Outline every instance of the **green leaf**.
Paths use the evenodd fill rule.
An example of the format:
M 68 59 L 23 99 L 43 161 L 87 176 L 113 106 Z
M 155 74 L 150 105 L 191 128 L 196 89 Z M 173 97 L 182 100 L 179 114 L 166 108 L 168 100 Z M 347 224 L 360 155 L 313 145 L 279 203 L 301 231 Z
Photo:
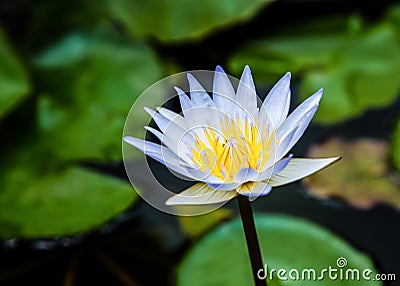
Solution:
M 208 34 L 214 30 L 236 22 L 244 21 L 252 17 L 258 11 L 267 4 L 272 2 L 272 0 L 223 0 L 217 1 L 209 0 L 201 1 L 187 0 L 183 1 L 161 0 L 146 1 L 136 0 L 115 0 L 109 1 L 112 16 L 123 23 L 131 35 L 135 37 L 155 37 L 163 41 L 179 41 L 187 39 L 198 39 Z
M 49 237 L 74 234 L 90 230 L 101 225 L 131 205 L 138 197 L 129 184 L 110 176 L 99 174 L 77 167 L 55 169 L 54 166 L 44 166 L 38 167 L 39 163 L 25 158 L 25 165 L 20 162 L 4 170 L 1 177 L 2 183 L 2 189 L 0 193 L 0 238 L 22 237 L 26 238 Z
M 155 56 L 147 46 L 140 44 L 130 43 L 103 35 L 72 34 L 66 37 L 52 47 L 42 53 L 35 59 L 35 63 L 41 94 L 38 101 L 38 120 L 44 145 L 58 158 L 71 160 L 78 159 L 119 159 L 121 155 L 121 141 L 123 125 L 130 108 L 136 99 L 145 89 L 163 76 L 163 71 Z M 137 128 L 141 130 L 149 118 L 138 117 Z
M 287 270 L 296 269 L 300 272 L 304 269 L 315 268 L 318 277 L 322 269 L 331 267 L 338 269 L 336 262 L 339 257 L 347 258 L 348 264 L 344 270 L 357 268 L 361 272 L 367 268 L 375 272 L 371 260 L 364 254 L 356 250 L 340 238 L 318 226 L 307 221 L 291 217 L 276 215 L 257 215 L 256 219 L 257 231 L 259 236 L 264 262 L 268 265 L 268 269 L 274 268 Z M 249 258 L 244 237 L 241 221 L 237 219 L 220 227 L 206 236 L 188 252 L 178 268 L 177 279 L 177 284 L 197 286 L 208 285 L 249 285 L 253 283 Z M 274 286 L 281 285 L 321 285 L 321 281 L 306 280 L 305 283 L 292 280 L 282 281 L 278 279 L 276 273 L 272 280 L 269 280 L 268 285 Z M 341 280 L 340 285 L 366 285 L 365 281 Z M 323 285 L 337 285 L 338 281 L 330 280 L 326 272 Z M 368 281 L 368 285 L 381 285 L 380 281 Z
M 322 99 L 316 115 L 314 117 L 316 121 L 328 123 L 329 122 L 335 122 L 340 121 L 354 113 L 359 113 L 361 110 L 355 103 L 353 99 L 349 96 L 346 85 L 347 71 L 340 68 L 333 67 L 332 69 L 327 69 L 323 71 L 310 71 L 304 76 L 301 87 L 302 98 L 309 96 L 316 90 L 317 85 L 319 90 L 322 86 L 324 89 L 324 95 Z
M 389 167 L 387 163 L 388 153 L 388 146 L 387 142 L 370 139 L 359 139 L 352 142 L 347 142 L 337 139 L 331 139 L 320 145 L 313 146 L 310 151 L 307 157 L 323 157 L 332 156 L 332 154 L 339 154 L 343 157 L 341 161 L 321 172 L 308 177 L 303 181 L 307 186 L 311 194 L 323 199 L 327 199 L 331 197 L 341 198 L 350 205 L 360 208 L 368 208 L 381 203 L 390 205 L 399 210 L 400 210 L 400 193 L 395 181 L 388 175 Z
M 321 106 L 321 110 L 316 114 L 316 120 L 322 123 L 331 123 L 340 121 L 360 114 L 369 108 L 385 106 L 393 101 L 399 93 L 400 87 L 400 42 L 397 38 L 394 29 L 389 25 L 382 25 L 372 29 L 356 43 L 340 54 L 338 54 L 337 62 L 330 65 L 331 69 L 311 71 L 305 77 L 305 83 L 302 89 L 302 98 L 304 99 L 312 92 L 321 86 L 325 88 L 324 102 Z M 314 77 L 317 72 L 320 77 L 325 77 L 325 81 L 320 82 Z M 335 74 L 333 77 L 330 72 Z
M 30 90 L 28 79 L 26 72 L 9 45 L 4 33 L 0 28 L 0 118 L 9 112 L 26 98 Z
M 359 28 L 352 32 L 341 31 L 317 34 L 301 33 L 291 36 L 285 35 L 252 43 L 247 47 L 233 56 L 230 61 L 230 67 L 238 74 L 246 63 L 250 65 L 257 80 L 275 81 L 288 70 L 293 72 L 295 76 L 303 74 L 300 91 L 300 96 L 303 100 L 322 87 L 325 90 L 323 100 L 315 117 L 316 121 L 325 124 L 336 123 L 358 115 L 368 109 L 385 106 L 392 102 L 398 94 L 400 89 L 400 41 L 392 24 L 384 23 L 365 31 L 357 32 Z

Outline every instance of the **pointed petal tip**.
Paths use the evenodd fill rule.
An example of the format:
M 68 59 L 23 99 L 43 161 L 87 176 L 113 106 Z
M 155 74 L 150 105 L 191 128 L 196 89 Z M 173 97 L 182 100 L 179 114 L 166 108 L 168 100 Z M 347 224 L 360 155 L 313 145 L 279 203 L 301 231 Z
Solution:
M 132 136 L 123 136 L 123 138 L 122 138 L 124 142 L 129 143 L 128 140 L 129 142 L 129 138 Z
M 189 83 L 190 93 L 198 91 L 205 91 L 201 84 L 199 82 L 196 78 L 196 77 L 189 73 L 188 72 L 187 77 Z
M 176 205 L 176 203 L 174 203 L 173 197 L 170 197 L 165 203 L 165 205 L 169 206 Z
M 139 146 L 142 141 L 142 140 L 139 139 L 131 136 L 124 136 L 123 139 L 124 142 L 131 145 L 135 147 Z
M 176 86 L 174 86 L 175 91 L 179 94 L 178 95 L 184 94 L 185 92 L 183 90 Z
M 177 195 L 174 195 L 165 201 L 165 205 L 169 206 L 184 205 L 186 204 L 180 200 L 182 199 L 178 196 L 176 196 L 180 194 L 175 194 Z
M 250 78 L 252 82 L 252 79 L 253 81 L 252 76 L 251 70 L 249 66 L 250 65 L 246 65 L 244 68 L 243 72 L 242 73 L 241 80 L 242 80 L 247 77 L 248 78 Z
M 293 158 L 289 164 L 280 172 L 273 176 L 272 175 L 271 179 L 267 182 L 273 187 L 284 185 L 304 178 L 313 174 L 330 166 L 334 163 L 341 159 L 340 155 L 339 157 L 311 158 Z
M 187 73 L 186 78 L 187 76 L 188 81 L 196 80 L 196 79 L 191 73 Z
M 304 158 L 310 160 L 315 160 L 317 162 L 318 160 L 322 162 L 323 161 L 325 161 L 325 164 L 319 169 L 314 172 L 316 172 L 324 169 L 328 167 L 341 160 L 343 158 L 340 156 L 335 156 L 337 157 L 333 157 L 315 158 Z
M 311 99 L 314 105 L 314 106 L 318 106 L 322 97 L 324 90 L 323 88 L 320 88 L 317 92 L 310 96 Z
M 155 110 L 154 112 L 154 110 L 150 108 L 145 106 L 144 109 L 149 115 L 153 117 L 156 112 Z
M 225 75 L 225 72 L 223 68 L 219 65 L 217 65 L 215 71 L 216 72 L 220 73 L 224 73 Z
M 197 202 L 190 199 L 190 198 L 185 200 L 178 194 L 171 197 L 165 201 L 165 205 L 170 206 L 189 206 L 204 205 L 208 203 L 206 202 Z
M 286 72 L 285 76 L 284 74 L 284 78 L 289 79 L 290 81 L 291 77 L 291 72 L 287 71 L 289 72 Z

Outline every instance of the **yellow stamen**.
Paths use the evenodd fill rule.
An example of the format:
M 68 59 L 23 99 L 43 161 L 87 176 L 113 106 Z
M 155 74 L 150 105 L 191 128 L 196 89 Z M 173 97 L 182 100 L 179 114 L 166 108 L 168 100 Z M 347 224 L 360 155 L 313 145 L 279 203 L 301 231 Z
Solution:
M 238 117 L 234 119 L 224 116 L 220 121 L 220 129 L 218 132 L 210 126 L 204 128 L 201 132 L 204 132 L 204 136 L 195 136 L 196 140 L 196 148 L 192 149 L 193 162 L 203 171 L 207 170 L 213 175 L 228 182 L 232 182 L 235 175 L 242 168 L 252 168 L 259 171 L 268 160 L 272 154 L 271 146 L 275 139 L 275 131 L 270 132 L 266 125 L 260 128 L 256 122 L 252 122 L 246 118 L 245 119 Z

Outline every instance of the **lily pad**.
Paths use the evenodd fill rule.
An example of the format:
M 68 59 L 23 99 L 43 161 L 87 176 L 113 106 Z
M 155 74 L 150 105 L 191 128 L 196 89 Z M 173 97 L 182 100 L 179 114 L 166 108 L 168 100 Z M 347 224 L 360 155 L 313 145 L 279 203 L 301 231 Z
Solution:
M 289 278 L 288 272 L 296 268 L 300 274 L 303 269 L 315 269 L 318 277 L 323 269 L 331 267 L 338 269 L 358 269 L 361 273 L 365 269 L 370 269 L 375 272 L 373 264 L 369 258 L 332 233 L 312 223 L 301 219 L 278 215 L 256 215 L 256 225 L 264 262 L 268 265 L 268 269 L 285 269 L 288 280 L 284 281 L 279 279 L 276 275 L 269 277 L 268 284 L 273 286 L 282 285 L 298 285 L 303 283 Z M 213 285 L 249 285 L 253 284 L 249 257 L 247 251 L 241 220 L 237 219 L 214 230 L 198 242 L 187 254 L 179 266 L 177 274 L 177 284 L 198 286 Z M 366 285 L 366 281 L 342 280 L 339 285 Z M 326 272 L 322 283 L 325 285 L 338 285 L 339 278 L 335 280 L 330 280 Z M 304 285 L 322 285 L 321 280 L 311 279 L 305 281 Z M 347 260 L 347 266 L 341 268 L 336 264 L 339 257 Z M 380 281 L 368 281 L 368 285 L 381 285 Z
M 124 122 L 130 107 L 138 96 L 149 86 L 163 76 L 162 68 L 152 51 L 146 45 L 135 43 L 129 43 L 125 41 L 104 35 L 94 34 L 73 34 L 67 36 L 35 58 L 36 72 L 41 93 L 38 100 L 38 121 L 43 143 L 57 158 L 65 160 L 91 159 L 112 160 L 121 159 L 121 139 Z M 138 118 L 137 126 L 142 131 L 149 118 Z
M 244 21 L 250 18 L 267 4 L 273 2 L 272 0 L 227 0 L 217 1 L 209 0 L 201 1 L 187 0 L 183 1 L 161 0 L 146 1 L 134 0 L 115 0 L 109 1 L 112 17 L 123 23 L 129 32 L 134 37 L 155 37 L 163 41 L 179 41 L 187 39 L 197 39 L 206 35 L 219 28 L 238 22 Z
M 300 97 L 304 99 L 320 88 L 324 87 L 325 93 L 318 112 L 315 117 L 316 121 L 325 124 L 336 123 L 358 115 L 368 109 L 385 106 L 392 102 L 398 96 L 400 88 L 400 42 L 394 25 L 390 23 L 384 23 L 368 29 L 341 30 L 312 33 L 299 31 L 295 36 L 287 36 L 275 37 L 254 42 L 236 53 L 230 60 L 230 66 L 235 73 L 239 73 L 245 64 L 250 64 L 256 79 L 266 81 L 279 77 L 289 70 L 295 74 L 304 76 L 300 88 Z
M 131 205 L 138 197 L 129 184 L 113 177 L 89 171 L 79 167 L 57 166 L 53 163 L 44 164 L 42 160 L 38 160 L 39 152 L 24 151 L 20 152 L 12 161 L 6 160 L 7 168 L 2 168 L 1 173 L 2 188 L 0 192 L 0 238 L 22 237 L 26 238 L 49 237 L 74 234 L 90 230 L 99 226 Z
M 379 203 L 387 204 L 399 210 L 400 210 L 400 191 L 393 178 L 389 176 L 389 167 L 387 163 L 388 157 L 388 145 L 386 142 L 373 139 L 368 139 L 364 138 L 349 142 L 338 139 L 331 139 L 322 144 L 312 147 L 307 156 L 314 157 L 324 157 L 333 154 L 341 154 L 342 160 L 338 163 L 325 170 L 323 175 L 315 174 L 307 178 L 303 181 L 307 186 L 310 193 L 322 199 L 333 197 L 341 198 L 352 206 L 360 208 L 369 208 Z
M 30 90 L 30 86 L 26 71 L 9 45 L 6 37 L 3 31 L 0 28 L 0 118 L 9 112 L 25 99 Z

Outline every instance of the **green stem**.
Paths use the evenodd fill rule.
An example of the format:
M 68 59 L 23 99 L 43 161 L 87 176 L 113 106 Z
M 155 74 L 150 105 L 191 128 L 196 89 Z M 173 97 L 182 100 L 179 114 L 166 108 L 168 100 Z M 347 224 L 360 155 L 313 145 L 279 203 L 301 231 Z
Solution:
M 257 274 L 260 269 L 264 269 L 259 243 L 256 230 L 251 204 L 248 198 L 239 194 L 238 198 L 237 196 L 242 222 L 245 235 L 252 268 L 253 275 L 255 286 L 266 286 L 267 284 L 266 280 L 264 281 L 258 278 Z

